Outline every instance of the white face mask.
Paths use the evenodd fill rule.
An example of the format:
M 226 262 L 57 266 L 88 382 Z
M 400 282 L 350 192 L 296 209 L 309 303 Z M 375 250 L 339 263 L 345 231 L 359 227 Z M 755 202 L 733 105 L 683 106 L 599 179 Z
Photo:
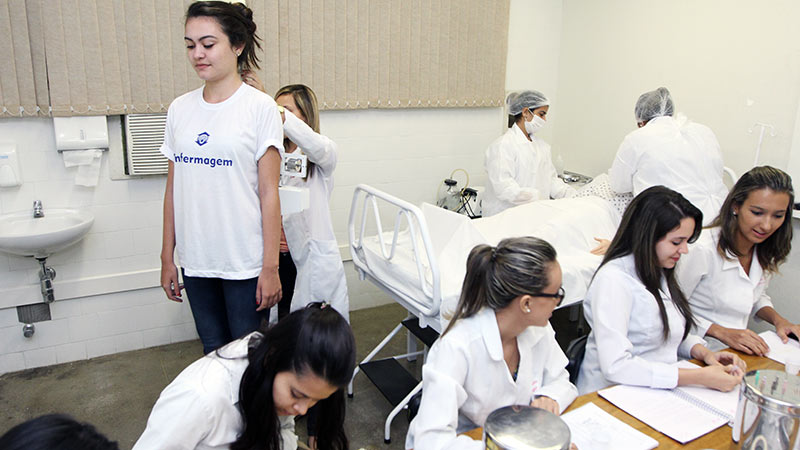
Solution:
M 533 120 L 525 122 L 525 129 L 528 134 L 533 134 L 540 130 L 547 122 L 540 117 L 534 113 Z

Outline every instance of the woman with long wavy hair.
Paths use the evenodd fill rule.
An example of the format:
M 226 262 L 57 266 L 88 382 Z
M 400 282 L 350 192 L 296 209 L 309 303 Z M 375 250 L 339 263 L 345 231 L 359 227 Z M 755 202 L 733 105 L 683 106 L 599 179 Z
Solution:
M 724 202 L 717 217 L 678 267 L 678 278 L 698 321 L 698 334 L 707 336 L 711 347 L 728 346 L 749 354 L 764 355 L 770 350 L 767 344 L 758 334 L 746 328 L 751 316 L 771 323 L 782 340 L 786 342 L 790 333 L 800 337 L 800 326 L 788 320 L 776 311 L 766 291 L 770 279 L 786 259 L 791 250 L 792 232 L 791 220 L 794 195 L 791 177 L 781 170 L 767 166 L 752 168 L 737 181 Z

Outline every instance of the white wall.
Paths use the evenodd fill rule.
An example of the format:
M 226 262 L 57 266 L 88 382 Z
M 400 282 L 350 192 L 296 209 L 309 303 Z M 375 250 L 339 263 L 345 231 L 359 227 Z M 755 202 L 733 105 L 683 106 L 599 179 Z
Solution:
M 23 338 L 15 309 L 2 306 L 40 302 L 36 261 L 0 254 L 0 373 L 163 344 L 197 337 L 188 306 L 166 301 L 158 285 L 162 197 L 165 177 L 111 180 L 107 154 L 104 158 L 99 186 L 91 189 L 73 185 L 74 169 L 65 169 L 55 149 L 51 119 L 4 119 L 0 121 L 0 141 L 16 142 L 24 179 L 22 187 L 0 189 L 0 213 L 30 210 L 34 199 L 42 200 L 45 208 L 68 207 L 90 210 L 97 219 L 89 235 L 74 247 L 49 259 L 59 274 L 54 283 L 57 301 L 52 306 L 53 321 L 36 323 L 37 333 L 30 339 Z M 322 131 L 338 143 L 340 154 L 330 208 L 337 237 L 341 246 L 347 245 L 346 226 L 354 187 L 360 183 L 370 184 L 413 203 L 433 202 L 438 185 L 457 167 L 469 171 L 471 185 L 484 185 L 483 154 L 488 145 L 505 130 L 506 117 L 503 108 L 476 108 L 472 109 L 435 109 L 328 111 L 321 114 Z M 557 0 L 511 0 L 507 81 L 509 90 L 537 88 L 554 98 L 557 89 L 561 3 Z M 345 263 L 352 308 L 356 309 L 391 302 L 390 298 L 367 281 L 359 281 L 351 263 Z M 121 145 L 115 121 L 111 127 L 113 146 Z
M 195 338 L 196 334 L 188 306 L 166 301 L 158 285 L 161 217 L 164 177 L 112 181 L 109 176 L 108 156 L 104 154 L 99 185 L 93 188 L 74 185 L 75 168 L 66 169 L 55 147 L 52 119 L 2 119 L 0 123 L 0 141 L 16 143 L 24 184 L 14 188 L 0 188 L 0 213 L 32 210 L 33 200 L 42 200 L 45 213 L 52 208 L 77 208 L 89 211 L 95 216 L 95 222 L 89 234 L 78 245 L 50 257 L 47 262 L 58 271 L 54 282 L 56 302 L 51 305 L 52 320 L 37 323 L 33 338 L 24 338 L 15 308 L 6 306 L 41 302 L 38 280 L 38 263 L 33 259 L 0 254 L 0 356 L 0 373 L 81 359 Z M 118 132 L 111 146 L 121 146 L 121 138 Z
M 649 2 L 575 0 L 564 3 L 558 93 L 559 120 L 556 124 L 555 144 L 563 150 L 566 164 L 593 176 L 608 169 L 622 137 L 634 129 L 633 107 L 640 93 L 664 85 L 672 91 L 678 111 L 684 112 L 693 120 L 710 126 L 718 136 L 726 165 L 741 173 L 751 167 L 757 136 L 747 131 L 757 121 L 775 125 L 778 137 L 764 139 L 761 162 L 785 168 L 792 140 L 800 86 L 800 30 L 796 25 L 800 16 L 800 4 L 791 0 L 782 0 L 765 3 L 736 0 Z
M 671 90 L 678 111 L 686 113 L 690 119 L 710 126 L 716 133 L 721 145 L 725 164 L 740 174 L 752 167 L 758 135 L 747 132 L 755 122 L 770 123 L 776 128 L 777 136 L 764 139 L 759 163 L 786 169 L 793 152 L 792 172 L 800 178 L 800 104 L 798 97 L 800 86 L 800 3 L 790 0 L 763 2 L 729 0 L 650 2 L 572 0 L 563 4 L 557 101 L 554 109 L 558 111 L 553 147 L 561 150 L 567 167 L 593 176 L 607 170 L 623 137 L 635 128 L 633 113 L 634 104 L 641 93 L 664 85 Z M 778 310 L 791 320 L 800 321 L 800 308 L 793 294 L 800 291 L 800 262 L 793 254 L 768 289 Z M 794 220 L 794 233 L 800 232 L 798 221 Z M 795 236 L 795 248 L 800 244 Z

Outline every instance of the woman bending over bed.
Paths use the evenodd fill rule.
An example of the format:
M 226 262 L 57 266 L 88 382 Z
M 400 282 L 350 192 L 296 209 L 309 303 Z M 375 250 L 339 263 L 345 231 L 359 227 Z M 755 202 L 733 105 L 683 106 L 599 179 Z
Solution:
M 503 239 L 497 246 L 479 245 L 470 252 L 460 300 L 452 320 L 442 335 L 432 347 L 423 370 L 423 394 L 419 412 L 410 425 L 405 448 L 427 449 L 460 448 L 484 449 L 482 443 L 457 434 L 484 424 L 486 418 L 494 409 L 515 404 L 529 404 L 559 415 L 576 397 L 576 387 L 571 384 L 565 367 L 568 361 L 555 340 L 555 334 L 548 322 L 552 312 L 564 297 L 561 269 L 552 246 L 537 237 Z
M 690 334 L 695 321 L 686 298 L 679 288 L 674 275 L 675 265 L 688 248 L 688 243 L 695 241 L 701 232 L 702 213 L 680 194 L 661 185 L 643 190 L 627 208 L 617 232 L 589 287 L 584 304 L 584 314 L 591 328 L 578 380 L 580 394 L 592 392 L 612 384 L 624 384 L 660 388 L 673 388 L 679 385 L 697 384 L 723 391 L 729 391 L 740 383 L 745 363 L 733 354 L 724 352 L 715 353 L 706 348 L 701 337 Z M 703 361 L 708 365 L 700 369 L 680 369 L 675 365 L 679 356 Z

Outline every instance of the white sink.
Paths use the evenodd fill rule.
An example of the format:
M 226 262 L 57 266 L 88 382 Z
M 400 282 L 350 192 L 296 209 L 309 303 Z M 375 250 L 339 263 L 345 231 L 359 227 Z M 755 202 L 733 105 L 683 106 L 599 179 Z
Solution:
M 34 218 L 32 211 L 0 215 L 0 251 L 21 256 L 32 256 L 38 258 L 45 258 L 80 241 L 88 232 L 94 222 L 94 218 L 91 214 L 69 209 L 44 209 L 44 217 Z

